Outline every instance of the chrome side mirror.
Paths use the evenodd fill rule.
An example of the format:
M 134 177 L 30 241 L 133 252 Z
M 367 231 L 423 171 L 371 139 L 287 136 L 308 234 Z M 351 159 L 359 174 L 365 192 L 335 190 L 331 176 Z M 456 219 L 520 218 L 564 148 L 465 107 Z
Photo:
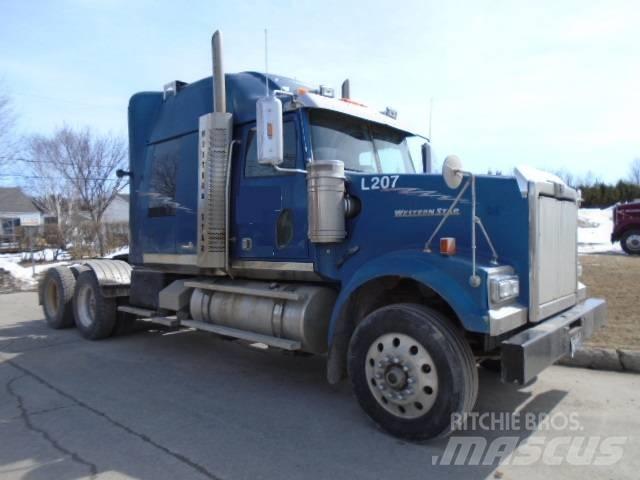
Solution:
M 257 148 L 257 160 L 259 164 L 277 166 L 283 163 L 283 124 L 282 103 L 276 96 L 268 96 L 258 99 L 256 106 Z
M 456 155 L 450 155 L 445 158 L 442 169 L 442 175 L 447 186 L 451 189 L 457 189 L 460 185 L 463 179 L 463 173 L 461 160 Z

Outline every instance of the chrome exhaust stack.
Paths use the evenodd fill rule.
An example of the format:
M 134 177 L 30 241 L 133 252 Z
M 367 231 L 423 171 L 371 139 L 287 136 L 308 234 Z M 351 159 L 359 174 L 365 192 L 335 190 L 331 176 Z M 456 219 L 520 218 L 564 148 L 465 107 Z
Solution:
M 222 44 L 222 34 L 218 29 L 213 35 L 211 40 L 212 50 L 212 64 L 213 72 L 212 76 L 213 98 L 213 112 L 226 113 L 226 93 L 225 76 L 223 67 Z
M 198 226 L 197 265 L 201 268 L 213 269 L 215 274 L 227 275 L 229 271 L 228 235 L 229 229 L 230 163 L 233 141 L 233 114 L 226 112 L 226 93 L 222 49 L 222 33 L 216 30 L 211 39 L 212 51 L 212 113 L 202 115 L 199 119 L 198 197 Z
M 341 97 L 344 99 L 349 99 L 350 97 L 350 83 L 349 79 L 345 79 L 342 84 L 341 87 Z

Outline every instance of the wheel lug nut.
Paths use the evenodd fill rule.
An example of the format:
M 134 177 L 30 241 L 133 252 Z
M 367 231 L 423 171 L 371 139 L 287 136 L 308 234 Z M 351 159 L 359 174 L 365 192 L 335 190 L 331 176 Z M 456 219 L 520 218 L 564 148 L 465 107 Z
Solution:
M 409 384 L 412 384 L 416 381 L 411 377 L 410 376 L 407 380 L 408 385 Z
M 393 359 L 393 363 L 397 364 L 397 363 L 401 362 L 400 361 L 398 357 L 394 357 Z
M 409 368 L 405 365 L 404 367 L 403 365 L 403 370 L 404 372 L 408 372 L 409 370 Z
M 383 376 L 379 373 L 376 373 L 375 376 L 376 379 L 381 379 L 382 377 Z

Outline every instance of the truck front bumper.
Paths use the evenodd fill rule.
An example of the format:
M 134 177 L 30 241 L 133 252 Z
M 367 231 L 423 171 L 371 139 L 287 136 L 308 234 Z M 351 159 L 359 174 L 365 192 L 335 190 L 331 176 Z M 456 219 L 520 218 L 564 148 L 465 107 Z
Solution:
M 603 299 L 589 298 L 577 304 L 573 307 L 514 335 L 501 343 L 502 381 L 526 384 L 547 367 L 566 355 L 572 355 L 575 350 L 583 341 L 592 336 L 595 330 L 606 323 L 606 303 Z

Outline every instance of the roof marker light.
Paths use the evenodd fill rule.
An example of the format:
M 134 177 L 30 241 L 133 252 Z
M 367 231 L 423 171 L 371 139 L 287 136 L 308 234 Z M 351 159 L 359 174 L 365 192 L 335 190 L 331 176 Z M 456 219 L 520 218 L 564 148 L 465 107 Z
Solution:
M 335 95 L 334 90 L 333 88 L 322 85 L 320 85 L 319 90 L 320 95 L 327 97 L 333 98 Z

